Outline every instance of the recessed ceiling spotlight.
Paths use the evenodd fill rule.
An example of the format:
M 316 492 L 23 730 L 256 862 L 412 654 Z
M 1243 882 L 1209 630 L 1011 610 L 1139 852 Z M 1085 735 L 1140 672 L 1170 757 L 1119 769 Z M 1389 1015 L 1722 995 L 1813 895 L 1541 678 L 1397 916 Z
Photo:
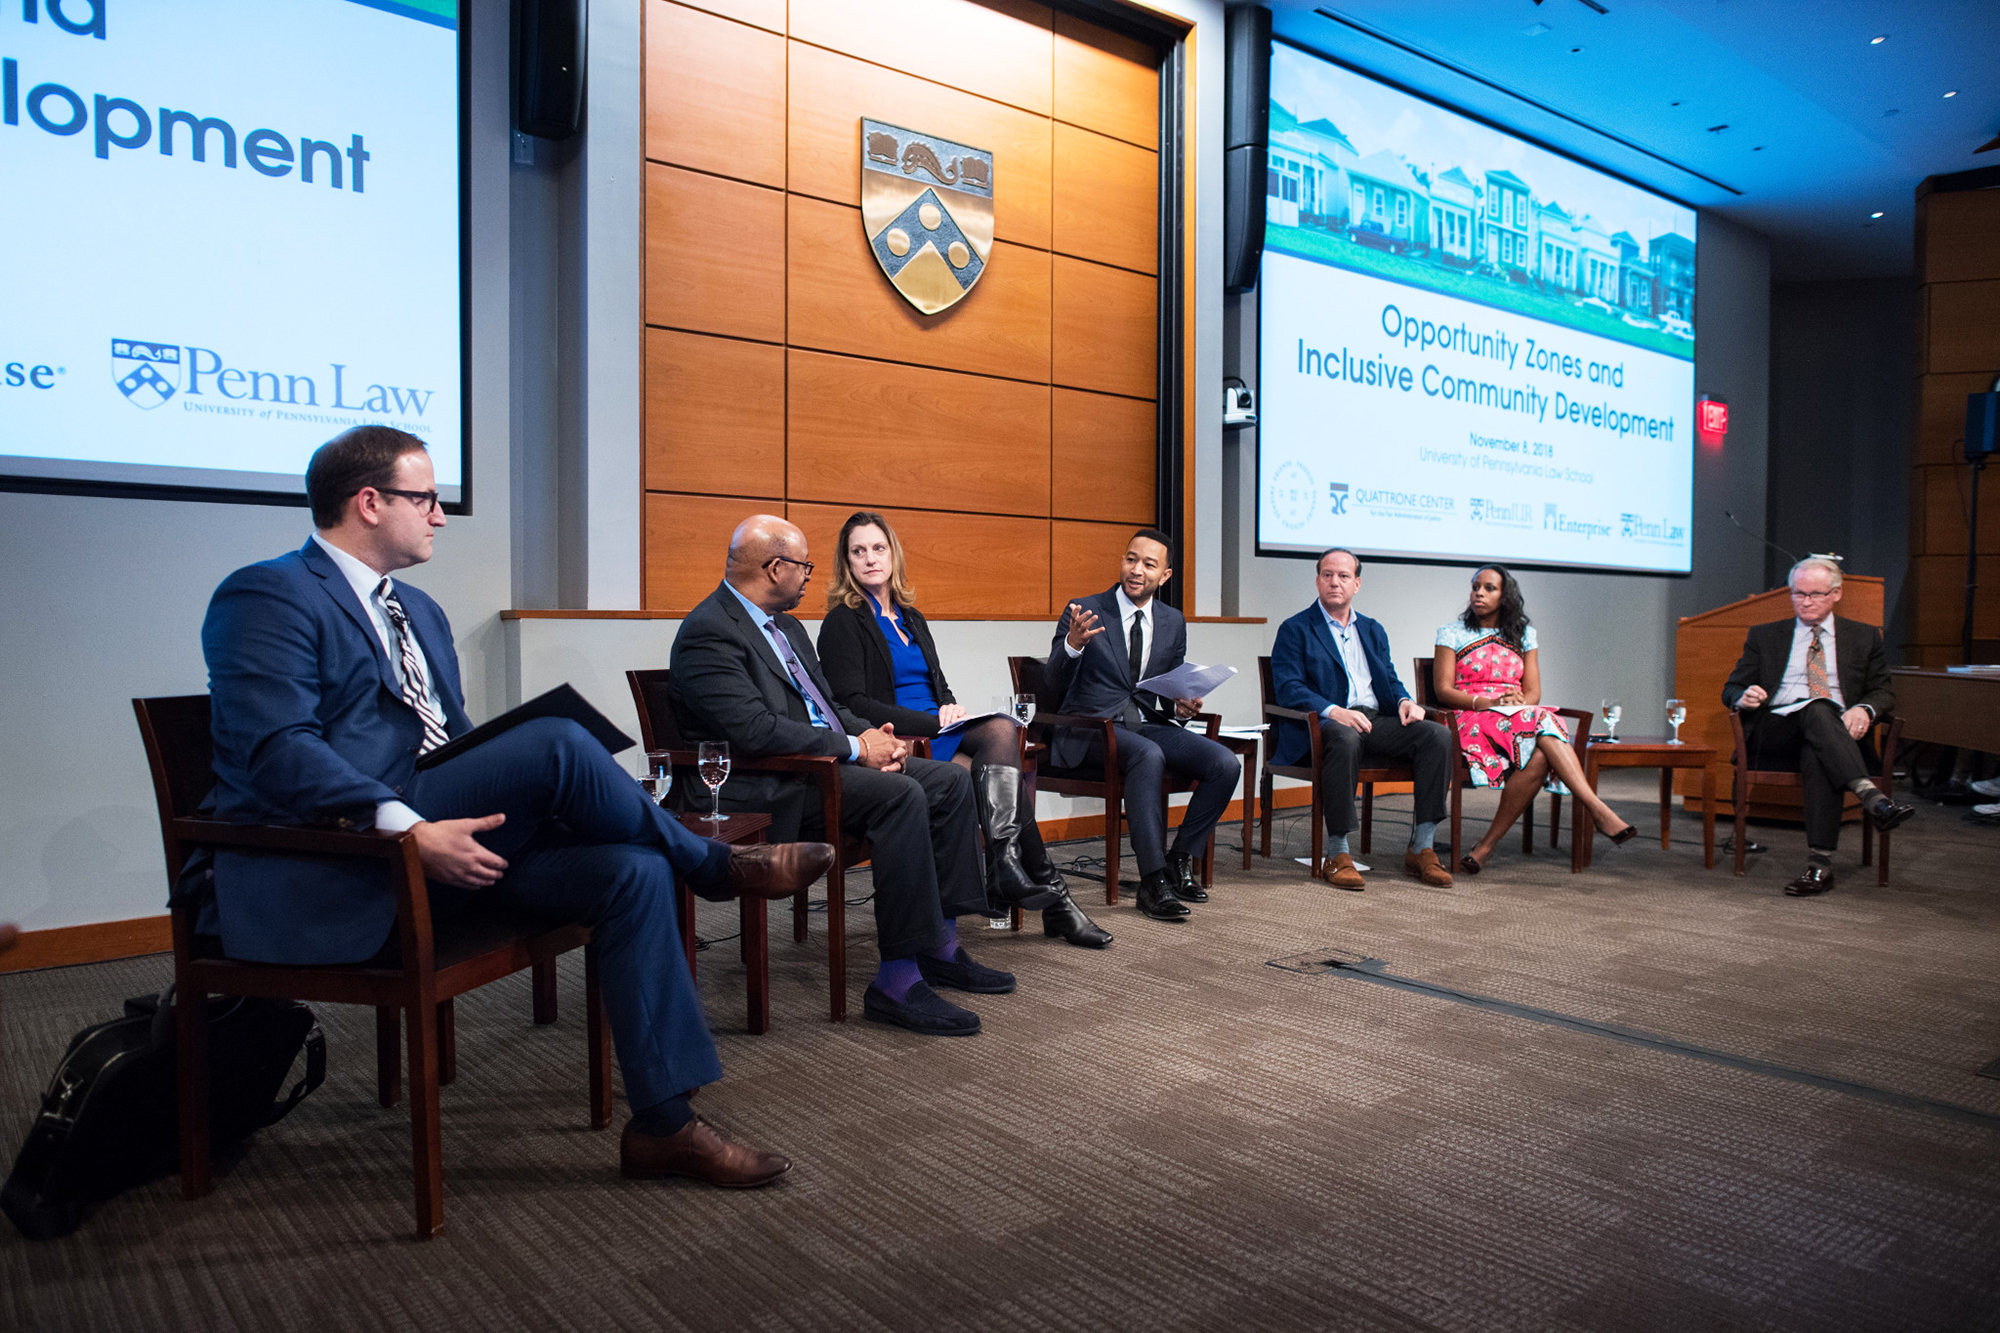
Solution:
M 1581 53 L 1583 49 L 1581 46 L 1570 48 L 1570 53 L 1573 54 Z
M 1957 90 L 1952 90 L 1943 94 L 1943 97 L 1948 99 L 1958 95 Z
M 1885 216 L 1883 211 L 1877 211 L 1870 214 L 1872 219 L 1879 219 Z
M 1759 152 L 1764 151 L 1764 146 L 1756 146 L 1751 150 L 1754 152 Z
M 1887 40 L 1887 34 L 1874 37 L 1870 40 L 1870 45 L 1879 45 L 1883 43 Z
M 1677 100 L 1670 103 L 1670 107 L 1679 107 L 1683 104 Z
M 1706 132 L 1713 133 L 1719 133 L 1727 130 L 1730 126 L 1726 123 L 1713 126 L 1707 128 Z

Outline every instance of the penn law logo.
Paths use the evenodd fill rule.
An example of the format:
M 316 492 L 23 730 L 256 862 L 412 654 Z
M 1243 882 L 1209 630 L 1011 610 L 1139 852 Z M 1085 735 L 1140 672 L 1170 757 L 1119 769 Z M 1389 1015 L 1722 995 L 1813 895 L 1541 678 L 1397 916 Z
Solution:
M 907 301 L 925 315 L 938 313 L 960 301 L 982 277 L 991 254 L 994 231 L 993 153 L 880 122 L 861 119 L 861 210 L 870 249 L 886 276 Z
M 170 400 L 181 386 L 181 348 L 177 345 L 129 339 L 113 338 L 111 342 L 111 359 L 114 384 L 125 398 L 134 405 L 145 410 L 156 408 Z

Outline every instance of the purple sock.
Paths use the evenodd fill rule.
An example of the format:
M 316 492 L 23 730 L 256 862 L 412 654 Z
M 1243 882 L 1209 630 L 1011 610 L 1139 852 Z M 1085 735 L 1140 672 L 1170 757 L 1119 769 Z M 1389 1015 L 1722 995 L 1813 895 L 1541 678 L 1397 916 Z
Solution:
M 943 961 L 952 961 L 956 959 L 960 947 L 957 929 L 955 920 L 948 919 L 944 922 L 943 937 L 941 944 L 931 952 L 933 957 Z
M 891 1000 L 899 1003 L 903 1001 L 912 987 L 921 980 L 921 974 L 916 961 L 909 959 L 883 959 L 879 965 L 874 984 Z

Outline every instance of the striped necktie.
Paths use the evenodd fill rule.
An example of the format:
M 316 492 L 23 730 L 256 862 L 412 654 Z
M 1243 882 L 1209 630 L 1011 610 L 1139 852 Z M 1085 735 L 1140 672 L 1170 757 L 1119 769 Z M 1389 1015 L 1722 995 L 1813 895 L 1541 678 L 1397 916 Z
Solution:
M 1831 698 L 1821 626 L 1812 627 L 1806 662 L 1806 673 L 1809 699 Z
M 432 700 L 424 658 L 411 626 L 405 609 L 392 589 L 391 580 L 385 576 L 375 590 L 396 633 L 400 657 L 403 700 L 415 710 L 422 722 L 424 734 L 419 753 L 427 753 L 445 744 L 450 737 L 445 722 Z

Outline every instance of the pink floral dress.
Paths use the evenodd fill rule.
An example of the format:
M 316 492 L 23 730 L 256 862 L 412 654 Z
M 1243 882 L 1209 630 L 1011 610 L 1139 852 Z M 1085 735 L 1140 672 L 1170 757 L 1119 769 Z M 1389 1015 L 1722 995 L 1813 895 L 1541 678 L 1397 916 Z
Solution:
M 1513 705 L 1461 711 L 1457 713 L 1458 741 L 1467 761 L 1474 787 L 1497 786 L 1531 758 L 1539 736 L 1552 736 L 1567 744 L 1571 738 L 1566 722 L 1553 709 L 1542 705 Z M 1522 683 L 1525 671 L 1525 654 L 1538 646 L 1533 626 L 1526 628 L 1522 652 L 1518 652 L 1492 630 L 1470 630 L 1458 621 L 1439 628 L 1435 642 L 1456 653 L 1455 688 L 1466 693 L 1491 695 Z M 1565 789 L 1551 776 L 1546 789 L 1559 792 Z

